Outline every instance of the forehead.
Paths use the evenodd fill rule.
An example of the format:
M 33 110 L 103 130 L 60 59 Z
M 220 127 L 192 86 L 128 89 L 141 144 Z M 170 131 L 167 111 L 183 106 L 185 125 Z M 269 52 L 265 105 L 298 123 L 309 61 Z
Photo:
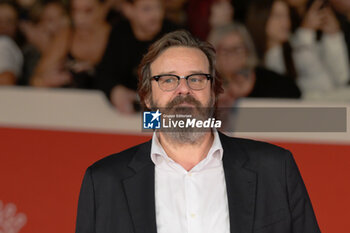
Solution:
M 186 47 L 180 46 L 172 47 L 168 48 L 159 55 L 151 64 L 151 74 L 154 75 L 162 73 L 170 73 L 187 74 L 195 72 L 201 72 L 208 73 L 210 68 L 209 67 L 209 62 L 207 57 L 204 52 L 197 48 Z

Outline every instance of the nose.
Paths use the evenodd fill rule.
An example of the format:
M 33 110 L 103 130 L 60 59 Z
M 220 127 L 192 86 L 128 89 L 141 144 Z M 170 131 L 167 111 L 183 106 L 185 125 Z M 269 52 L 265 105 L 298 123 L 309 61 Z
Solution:
M 187 80 L 185 79 L 180 79 L 178 87 L 176 89 L 177 94 L 186 94 L 190 93 L 190 88 L 187 83 Z

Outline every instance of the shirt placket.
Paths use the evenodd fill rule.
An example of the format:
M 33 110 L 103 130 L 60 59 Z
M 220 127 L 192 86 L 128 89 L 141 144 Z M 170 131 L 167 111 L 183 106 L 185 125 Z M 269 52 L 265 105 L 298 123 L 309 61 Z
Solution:
M 186 214 L 188 226 L 187 225 L 188 233 L 197 233 L 201 232 L 200 227 L 200 214 L 198 210 L 198 205 L 199 197 L 196 190 L 195 185 L 196 187 L 196 174 L 191 172 L 187 172 L 187 174 L 185 174 L 185 184 L 186 206 Z

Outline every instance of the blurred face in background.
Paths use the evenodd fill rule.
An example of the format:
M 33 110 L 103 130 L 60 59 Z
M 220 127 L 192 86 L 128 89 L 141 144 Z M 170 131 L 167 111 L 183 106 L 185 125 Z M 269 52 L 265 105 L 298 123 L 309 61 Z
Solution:
M 17 30 L 18 24 L 18 14 L 14 8 L 10 5 L 6 4 L 0 4 L 0 35 L 6 35 L 12 38 L 15 38 Z
M 216 65 L 219 72 L 221 74 L 225 77 L 229 77 L 235 74 L 246 67 L 247 63 L 248 55 L 247 50 L 242 37 L 238 33 L 232 32 L 222 38 L 219 42 L 216 48 L 217 52 L 217 63 Z
M 273 4 L 270 15 L 267 21 L 266 27 L 266 31 L 267 39 L 268 43 L 273 44 L 286 42 L 289 39 L 291 27 L 291 23 L 290 18 L 288 5 L 285 2 L 281 1 L 275 1 Z
M 161 29 L 164 16 L 164 8 L 162 0 L 136 0 L 132 3 L 127 3 L 126 8 L 126 14 L 127 18 L 131 21 L 132 26 L 137 28 L 137 30 L 141 30 L 143 33 L 152 34 L 157 34 Z
M 41 15 L 40 22 L 41 26 L 48 32 L 51 34 L 55 33 L 61 29 L 68 24 L 68 17 L 62 5 L 55 3 L 48 3 L 44 8 Z
M 224 87 L 225 91 L 219 99 L 219 106 L 226 107 L 231 107 L 234 102 L 233 101 L 241 97 L 247 96 L 251 92 L 255 82 L 255 74 L 253 70 L 254 67 L 249 67 L 248 60 L 250 55 L 243 38 L 238 32 L 230 32 L 221 39 L 217 44 L 216 51 L 217 49 L 217 61 L 216 66 L 219 73 L 222 77 L 224 82 Z
M 71 10 L 72 8 L 71 15 L 75 28 L 84 29 L 88 29 L 92 27 L 90 26 L 96 25 L 96 23 L 103 21 L 105 16 L 104 13 L 104 5 L 100 2 L 97 0 L 73 0 Z

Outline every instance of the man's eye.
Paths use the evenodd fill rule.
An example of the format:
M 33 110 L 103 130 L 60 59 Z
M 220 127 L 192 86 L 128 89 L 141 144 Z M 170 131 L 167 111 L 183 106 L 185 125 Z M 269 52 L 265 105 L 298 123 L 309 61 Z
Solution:
M 167 83 L 167 84 L 175 82 L 176 78 L 172 77 L 168 77 L 170 78 L 163 78 L 163 82 L 162 80 L 163 83 Z
M 202 82 L 203 80 L 203 78 L 201 77 L 191 77 L 190 80 L 190 82 L 195 83 Z

